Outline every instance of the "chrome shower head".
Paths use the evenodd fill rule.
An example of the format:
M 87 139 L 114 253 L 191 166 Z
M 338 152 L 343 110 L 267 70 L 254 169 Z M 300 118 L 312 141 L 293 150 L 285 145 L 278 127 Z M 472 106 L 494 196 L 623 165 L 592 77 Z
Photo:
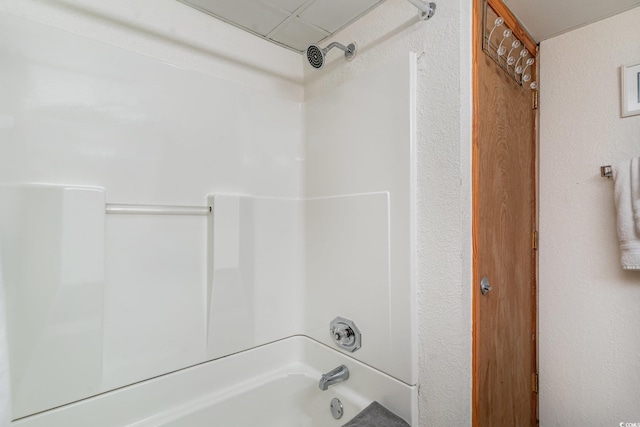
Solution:
M 345 52 L 344 56 L 347 60 L 351 60 L 355 56 L 357 49 L 357 45 L 354 43 L 352 43 L 345 47 L 345 46 L 337 42 L 333 42 L 325 48 L 321 48 L 315 44 L 309 45 L 306 51 L 306 56 L 309 63 L 313 68 L 319 69 L 323 67 L 325 60 L 326 55 L 328 51 L 335 47 L 339 48 Z
M 309 63 L 313 68 L 320 69 L 324 64 L 325 52 L 319 46 L 311 44 L 313 45 L 308 46 L 306 52 L 306 56 Z

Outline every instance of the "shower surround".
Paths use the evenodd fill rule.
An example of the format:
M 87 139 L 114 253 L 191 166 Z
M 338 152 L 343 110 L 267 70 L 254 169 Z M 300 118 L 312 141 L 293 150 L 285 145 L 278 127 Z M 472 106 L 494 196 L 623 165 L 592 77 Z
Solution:
M 165 374 L 188 375 L 188 368 L 208 361 L 234 359 L 247 350 L 300 334 L 332 348 L 331 352 L 340 353 L 329 337 L 329 322 L 338 315 L 355 320 L 363 334 L 363 348 L 348 355 L 407 385 L 411 410 L 402 415 L 415 421 L 417 367 L 414 256 L 414 174 L 415 56 L 406 54 L 333 90 L 301 103 L 175 66 L 4 13 L 0 17 L 2 81 L 12 82 L 0 104 L 3 125 L 0 131 L 0 230 L 7 297 L 14 417 L 29 425 L 31 415 L 110 391 Z M 210 216 L 104 215 L 106 203 L 214 206 Z M 354 376 L 343 387 L 363 387 Z M 320 373 L 336 366 L 317 367 Z M 385 403 L 395 409 L 392 397 Z

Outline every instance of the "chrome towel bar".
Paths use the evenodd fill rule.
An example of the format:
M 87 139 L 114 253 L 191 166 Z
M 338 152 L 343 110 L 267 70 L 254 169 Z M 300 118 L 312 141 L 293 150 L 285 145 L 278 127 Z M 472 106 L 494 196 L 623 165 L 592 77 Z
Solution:
M 213 210 L 211 206 L 183 206 L 161 205 L 144 205 L 122 204 L 106 204 L 106 214 L 117 214 L 140 215 L 175 215 L 198 216 L 205 216 L 211 214 Z

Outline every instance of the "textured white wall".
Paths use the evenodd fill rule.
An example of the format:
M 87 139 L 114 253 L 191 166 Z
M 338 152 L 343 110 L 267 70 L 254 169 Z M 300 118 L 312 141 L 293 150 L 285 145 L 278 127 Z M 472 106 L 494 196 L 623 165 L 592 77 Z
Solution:
M 388 0 L 371 13 L 338 34 L 331 40 L 343 43 L 357 42 L 359 51 L 354 61 L 346 62 L 338 51 L 330 51 L 328 64 L 319 72 L 305 65 L 305 96 L 309 99 L 352 78 L 410 51 L 418 54 L 417 132 L 417 213 L 418 251 L 417 255 L 420 382 L 420 426 L 471 425 L 471 331 L 470 188 L 470 83 L 471 61 L 470 57 L 471 2 L 461 1 L 438 2 L 436 16 L 427 22 L 417 21 L 417 10 L 405 0 Z
M 620 266 L 615 224 L 612 182 L 599 176 L 599 166 L 611 164 L 640 155 L 640 116 L 620 119 L 619 66 L 640 63 L 640 26 L 640 7 L 625 13 L 543 42 L 541 46 L 540 133 L 540 235 L 539 320 L 540 418 L 542 427 L 575 426 L 616 426 L 623 422 L 640 422 L 640 372 L 638 365 L 640 350 L 640 272 L 624 272 Z

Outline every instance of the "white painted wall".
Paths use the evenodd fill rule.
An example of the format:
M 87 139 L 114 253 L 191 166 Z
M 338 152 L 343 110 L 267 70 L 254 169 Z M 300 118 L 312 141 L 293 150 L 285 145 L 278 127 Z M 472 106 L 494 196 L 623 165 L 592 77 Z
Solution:
M 619 162 L 640 155 L 640 116 L 620 118 L 619 66 L 640 63 L 640 50 L 637 43 L 640 38 L 640 7 L 541 43 L 540 104 L 540 225 L 539 326 L 540 424 L 546 427 L 577 426 L 616 426 L 623 422 L 640 422 L 640 372 L 638 368 L 640 349 L 640 272 L 623 271 L 620 264 L 616 232 L 612 181 L 599 177 L 599 167 Z
M 420 426 L 471 425 L 471 288 L 470 161 L 471 139 L 470 133 L 471 67 L 471 2 L 461 1 L 438 2 L 436 16 L 427 22 L 417 21 L 417 10 L 405 0 L 389 0 L 365 17 L 339 33 L 331 40 L 343 43 L 358 42 L 358 57 L 347 63 L 338 51 L 331 51 L 324 69 L 316 71 L 305 65 L 305 97 L 311 99 L 349 79 L 364 73 L 407 52 L 414 52 L 418 55 L 417 96 L 417 250 L 418 299 L 420 412 Z

